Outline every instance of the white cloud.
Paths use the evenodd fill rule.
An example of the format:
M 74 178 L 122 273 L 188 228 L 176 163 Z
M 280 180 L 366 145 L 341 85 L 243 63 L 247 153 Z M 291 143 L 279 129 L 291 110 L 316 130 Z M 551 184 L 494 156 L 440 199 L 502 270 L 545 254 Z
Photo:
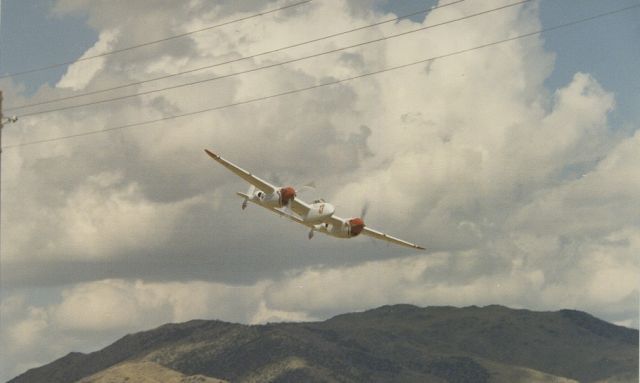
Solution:
M 28 350 L 39 345 L 39 341 L 42 337 L 42 332 L 46 330 L 48 318 L 47 312 L 41 308 L 33 307 L 26 308 L 24 297 L 20 296 L 12 296 L 2 302 L 1 310 L 3 318 L 8 321 L 4 324 L 10 324 L 3 333 L 3 338 L 6 337 L 6 344 L 13 349 L 18 350 Z M 12 323 L 11 319 L 22 315 L 23 313 L 27 315 L 22 320 L 16 323 Z
M 66 73 L 57 84 L 57 87 L 64 88 L 69 88 L 75 91 L 84 89 L 97 73 L 104 69 L 105 57 L 100 57 L 95 59 L 80 61 L 69 66 Z M 79 59 L 80 60 L 90 57 L 100 55 L 113 49 L 113 43 L 118 37 L 118 30 L 107 30 L 100 33 L 98 40 L 93 47 L 87 50 Z
M 512 225 L 540 234 L 581 235 L 591 235 L 608 236 L 626 227 L 638 230 L 637 218 L 640 213 L 640 207 L 635 202 L 640 191 L 640 176 L 636 173 L 640 163 L 640 133 L 636 132 L 633 136 L 622 141 L 607 153 L 606 157 L 599 161 L 595 168 L 578 178 L 566 182 L 556 187 L 539 191 L 537 198 L 521 208 L 513 217 Z
M 309 319 L 303 312 L 279 310 L 266 305 L 263 299 L 264 291 L 271 282 L 261 282 L 247 286 L 240 286 L 218 283 L 196 281 L 182 283 L 178 282 L 150 283 L 139 280 L 131 281 L 116 279 L 111 279 L 79 284 L 62 292 L 60 303 L 46 308 L 29 308 L 35 312 L 46 312 L 56 328 L 69 332 L 79 332 L 114 333 L 144 329 L 170 322 L 181 322 L 196 318 L 211 319 L 248 323 L 262 323 L 275 320 L 283 321 Z
M 259 324 L 279 322 L 289 322 L 312 321 L 316 319 L 303 310 L 301 311 L 288 311 L 269 308 L 263 299 L 259 304 L 257 311 L 251 319 L 250 324 Z
M 289 310 L 305 310 L 314 313 L 334 313 L 355 309 L 359 310 L 397 302 L 413 303 L 420 306 L 437 305 L 453 305 L 457 306 L 490 304 L 498 302 L 509 305 L 517 305 L 530 291 L 539 289 L 544 283 L 544 275 L 539 271 L 530 271 L 519 269 L 487 276 L 480 276 L 458 281 L 449 281 L 438 275 L 443 270 L 450 267 L 454 259 L 478 257 L 476 253 L 462 253 L 456 254 L 436 253 L 438 254 L 421 255 L 399 260 L 377 261 L 346 268 L 334 269 L 309 269 L 291 278 L 272 285 L 267 291 L 268 304 L 277 308 Z M 466 261 L 454 266 L 458 273 L 468 273 Z
M 545 51 L 543 38 L 533 37 L 327 88 L 186 118 L 99 135 L 4 151 L 2 248 L 5 283 L 9 288 L 66 285 L 57 303 L 44 304 L 10 298 L 1 310 L 14 313 L 2 330 L 11 339 L 13 360 L 45 362 L 72 349 L 91 349 L 121 334 L 167 322 L 209 317 L 248 323 L 322 318 L 335 313 L 400 302 L 428 305 L 502 304 L 535 309 L 580 308 L 617 322 L 637 324 L 639 208 L 640 132 L 624 137 L 608 120 L 616 99 L 589 74 L 579 72 L 561 89 L 547 90 L 544 82 L 553 69 L 555 53 Z M 91 108 L 27 118 L 3 137 L 9 143 L 73 134 L 208 108 L 451 52 L 540 28 L 537 5 L 517 7 L 342 53 L 246 75 Z M 71 67 L 57 89 L 42 87 L 31 101 L 114 85 L 228 60 L 390 17 L 341 1 L 312 3 L 300 8 L 196 35 L 177 42 L 106 58 L 84 73 L 80 63 Z M 306 241 L 304 230 L 253 208 L 241 214 L 233 192 L 246 186 L 201 153 L 207 146 L 265 178 L 298 185 L 315 178 L 321 195 L 336 203 L 340 217 L 358 214 L 365 200 L 370 204 L 367 224 L 425 245 L 432 253 L 416 255 L 358 239 L 343 241 L 322 238 Z M 57 3 L 57 12 L 88 12 L 89 23 L 101 33 L 101 40 L 86 55 L 179 33 L 254 13 L 259 6 L 252 3 L 207 3 L 119 6 L 115 3 L 66 0 Z M 194 81 L 420 27 L 419 23 L 406 20 L 348 36 L 187 76 L 179 81 Z M 430 24 L 487 9 L 486 2 L 467 2 L 432 12 L 423 23 Z M 27 358 L 28 352 L 47 343 L 47 331 L 63 336 L 57 347 Z M 6 95 L 21 97 L 20 84 L 9 84 Z
M 37 206 L 28 206 L 26 211 L 37 216 L 39 220 L 26 223 L 11 237 L 14 247 L 5 253 L 5 261 L 24 259 L 25 255 L 43 259 L 92 259 L 107 258 L 134 252 L 153 252 L 167 244 L 171 232 L 184 214 L 191 208 L 205 201 L 201 198 L 193 198 L 173 203 L 158 203 L 147 200 L 135 182 L 127 183 L 119 172 L 105 172 L 89 176 L 71 192 L 61 196 L 60 204 L 43 211 Z
M 13 295 L 2 300 L 0 307 L 0 315 L 2 319 L 2 326 L 0 326 L 0 340 L 3 345 L 0 354 L 2 361 L 2 378 L 6 380 L 27 369 L 41 365 L 43 361 L 49 361 L 58 354 L 51 351 L 57 346 L 46 342 L 51 332 L 49 325 L 50 317 L 46 309 L 28 305 L 23 295 Z
M 134 294 L 130 294 L 130 286 L 110 281 L 103 281 L 91 284 L 83 284 L 63 293 L 63 300 L 59 307 L 55 309 L 55 320 L 63 329 L 81 331 L 106 331 L 116 329 L 120 330 L 139 324 L 140 303 L 136 298 Z

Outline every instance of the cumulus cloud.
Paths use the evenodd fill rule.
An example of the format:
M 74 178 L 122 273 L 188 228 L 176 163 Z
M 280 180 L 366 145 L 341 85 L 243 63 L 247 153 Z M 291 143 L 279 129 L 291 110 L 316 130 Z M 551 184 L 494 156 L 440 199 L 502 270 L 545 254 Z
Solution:
M 95 74 L 102 70 L 104 66 L 105 57 L 98 57 L 98 58 L 81 62 L 70 66 L 66 73 L 56 85 L 60 88 L 70 88 L 75 91 L 84 89 Z M 86 51 L 80 59 L 83 60 L 89 57 L 98 56 L 112 50 L 112 42 L 116 40 L 117 31 L 108 30 L 101 33 L 98 40 L 93 47 Z
M 383 304 L 405 302 L 421 305 L 479 305 L 495 303 L 534 309 L 579 308 L 619 323 L 638 325 L 638 215 L 640 136 L 635 126 L 627 136 L 608 121 L 617 100 L 591 74 L 579 72 L 560 89 L 546 89 L 544 81 L 553 70 L 555 53 L 546 51 L 542 37 L 534 37 L 316 90 L 111 133 L 6 150 L 3 154 L 3 287 L 8 289 L 2 304 L 6 359 L 24 361 L 23 369 L 73 350 L 91 350 L 127 332 L 198 317 L 255 323 L 283 320 L 309 320 Z M 469 48 L 540 28 L 537 5 L 529 4 L 316 59 L 127 100 L 28 118 L 5 132 L 5 142 L 11 144 L 117 126 L 204 109 L 312 85 Z M 388 14 L 353 1 L 318 2 L 168 43 L 72 65 L 55 88 L 45 86 L 30 97 L 19 84 L 3 80 L 7 98 L 27 103 L 99 89 L 237 58 L 389 18 Z M 241 212 L 233 193 L 247 186 L 201 153 L 206 146 L 269 180 L 298 185 L 314 179 L 320 188 L 303 198 L 325 197 L 337 205 L 337 216 L 354 216 L 369 202 L 368 225 L 425 245 L 430 252 L 421 255 L 359 238 L 347 241 L 318 237 L 308 242 L 304 229 L 256 208 Z M 285 3 L 234 2 L 120 6 L 113 2 L 60 0 L 55 12 L 84 12 L 100 36 L 89 55 L 238 18 Z M 351 35 L 173 78 L 162 85 L 201 80 L 456 18 L 505 3 L 467 2 L 433 11 L 422 21 L 403 20 Z M 52 289 L 45 304 L 30 296 L 32 289 L 44 286 Z M 132 86 L 127 92 L 154 89 L 158 84 Z M 42 346 L 55 336 L 61 339 L 54 348 Z
M 64 202 L 49 211 L 32 211 L 41 218 L 22 227 L 16 237 L 10 237 L 15 247 L 5 253 L 5 261 L 9 262 L 29 256 L 49 260 L 57 258 L 68 259 L 81 258 L 79 259 L 111 257 L 118 253 L 125 254 L 133 252 L 154 251 L 159 247 L 166 245 L 166 241 L 175 223 L 189 206 L 193 206 L 199 202 L 196 198 L 172 204 L 154 203 L 143 197 L 136 183 L 122 184 L 122 174 L 106 172 L 93 175 L 86 179 L 84 185 L 64 196 Z

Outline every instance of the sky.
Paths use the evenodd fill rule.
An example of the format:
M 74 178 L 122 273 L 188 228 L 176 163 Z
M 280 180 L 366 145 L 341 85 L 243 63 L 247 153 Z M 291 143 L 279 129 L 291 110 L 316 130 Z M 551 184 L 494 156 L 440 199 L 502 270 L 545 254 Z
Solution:
M 638 328 L 638 282 L 640 239 L 640 192 L 639 37 L 638 8 L 563 29 L 313 90 L 111 132 L 30 145 L 26 143 L 178 115 L 334 81 L 447 54 L 638 3 L 630 0 L 577 1 L 534 1 L 384 41 L 268 69 L 108 103 L 24 117 L 3 129 L 0 336 L 2 340 L 0 379 L 4 380 L 74 351 L 94 352 L 128 333 L 197 318 L 256 323 L 326 319 L 340 313 L 399 303 L 461 306 L 498 304 L 533 310 L 580 309 L 619 325 Z M 5 108 L 75 95 L 219 63 L 370 24 L 434 5 L 426 1 L 312 1 L 307 4 L 162 43 L 31 74 L 0 79 Z M 3 0 L 0 28 L 0 75 L 61 63 L 206 27 L 283 6 L 287 1 L 147 2 L 68 0 Z M 302 185 L 313 180 L 318 188 L 300 195 L 307 200 L 323 197 L 334 204 L 339 217 L 355 216 L 368 204 L 367 224 L 428 248 L 420 253 L 364 238 L 342 240 L 318 235 L 308 241 L 306 229 L 252 205 L 243 212 L 235 192 L 246 190 L 247 185 L 203 154 L 206 147 L 269 181 L 284 185 Z M 271 54 L 109 93 L 119 96 L 243 71 L 467 16 L 512 2 L 465 0 L 418 16 Z M 48 105 L 54 107 L 101 99 L 99 95 Z M 20 115 L 36 108 L 4 112 Z

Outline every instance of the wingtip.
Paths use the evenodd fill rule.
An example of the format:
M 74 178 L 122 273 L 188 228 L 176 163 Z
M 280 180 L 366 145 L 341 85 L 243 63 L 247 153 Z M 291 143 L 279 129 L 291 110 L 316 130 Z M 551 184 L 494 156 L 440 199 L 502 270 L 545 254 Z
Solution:
M 205 153 L 211 157 L 214 158 L 219 158 L 219 155 L 216 154 L 212 152 L 207 149 L 204 149 Z

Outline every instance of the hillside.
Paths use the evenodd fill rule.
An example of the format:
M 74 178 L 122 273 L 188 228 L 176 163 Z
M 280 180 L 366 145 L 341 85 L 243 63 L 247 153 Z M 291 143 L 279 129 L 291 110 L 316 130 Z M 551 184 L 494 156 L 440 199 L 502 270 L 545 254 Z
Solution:
M 349 382 L 498 382 L 538 381 L 559 382 L 638 381 L 638 331 L 610 324 L 579 311 L 536 312 L 495 306 L 458 308 L 450 307 L 419 308 L 411 305 L 382 306 L 365 312 L 340 315 L 323 322 L 303 323 L 282 323 L 250 326 L 216 321 L 196 320 L 179 324 L 168 324 L 152 330 L 126 336 L 102 350 L 88 354 L 72 353 L 47 365 L 27 371 L 9 382 L 86 383 L 145 382 L 159 381 L 172 382 Z

